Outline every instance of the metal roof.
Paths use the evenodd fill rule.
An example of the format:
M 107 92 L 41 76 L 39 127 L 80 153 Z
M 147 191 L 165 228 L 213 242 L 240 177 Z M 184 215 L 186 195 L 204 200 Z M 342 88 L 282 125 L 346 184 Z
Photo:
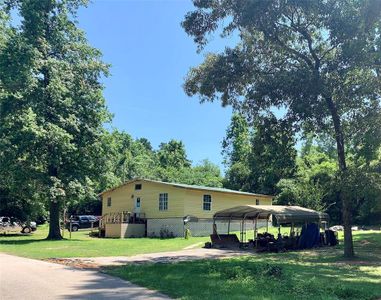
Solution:
M 138 181 L 143 181 L 161 184 L 181 188 L 198 190 L 209 191 L 219 192 L 226 193 L 236 194 L 252 196 L 267 197 L 274 197 L 270 195 L 269 195 L 245 192 L 234 190 L 222 188 L 214 187 L 208 187 L 204 186 L 192 185 L 178 183 L 168 182 L 164 182 L 155 180 L 147 179 L 141 179 L 137 178 L 137 179 L 130 180 L 118 186 L 108 190 L 104 191 L 98 195 L 101 195 L 107 192 L 113 191 L 114 190 L 125 185 Z
M 313 222 L 322 221 L 328 221 L 329 219 L 328 214 L 324 213 L 298 206 L 291 206 L 269 205 L 247 205 L 243 206 L 238 206 L 216 212 L 213 217 L 216 219 L 233 219 L 237 220 L 248 219 L 268 219 L 270 215 L 273 215 L 279 223 L 306 222 L 307 221 Z

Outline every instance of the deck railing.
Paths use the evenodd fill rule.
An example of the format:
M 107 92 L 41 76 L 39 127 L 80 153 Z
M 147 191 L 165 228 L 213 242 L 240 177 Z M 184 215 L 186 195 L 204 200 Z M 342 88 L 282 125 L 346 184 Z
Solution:
M 124 211 L 120 212 L 115 212 L 107 213 L 103 215 L 100 221 L 100 227 L 102 227 L 106 224 L 112 224 L 133 223 L 144 223 L 146 218 L 145 217 L 145 213 L 135 213 L 127 211 Z

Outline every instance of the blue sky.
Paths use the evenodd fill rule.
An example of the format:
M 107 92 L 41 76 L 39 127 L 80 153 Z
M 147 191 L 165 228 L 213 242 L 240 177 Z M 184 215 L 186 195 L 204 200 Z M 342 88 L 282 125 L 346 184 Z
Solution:
M 195 164 L 206 157 L 221 166 L 221 143 L 230 120 L 231 108 L 222 108 L 218 102 L 214 103 L 199 104 L 198 99 L 186 96 L 182 88 L 184 78 L 190 67 L 198 65 L 208 51 L 220 51 L 227 43 L 216 37 L 201 54 L 196 54 L 196 46 L 191 37 L 188 37 L 180 25 L 186 13 L 193 8 L 191 0 L 165 1 L 128 1 L 96 0 L 78 13 L 79 25 L 86 33 L 90 44 L 103 51 L 104 61 L 111 64 L 111 76 L 104 80 L 105 87 L 105 96 L 109 110 L 114 114 L 113 127 L 129 132 L 134 138 L 147 137 L 154 147 L 173 138 L 184 141 L 189 158 Z

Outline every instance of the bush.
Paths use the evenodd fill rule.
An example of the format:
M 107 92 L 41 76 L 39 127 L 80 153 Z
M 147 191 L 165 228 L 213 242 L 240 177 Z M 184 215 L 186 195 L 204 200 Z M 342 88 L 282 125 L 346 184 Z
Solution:
M 160 230 L 160 237 L 161 239 L 170 238 L 174 238 L 174 236 L 173 232 L 169 231 L 169 229 L 165 227 L 162 227 Z
M 184 239 L 188 239 L 192 236 L 191 231 L 188 227 L 185 231 L 184 237 L 186 238 Z

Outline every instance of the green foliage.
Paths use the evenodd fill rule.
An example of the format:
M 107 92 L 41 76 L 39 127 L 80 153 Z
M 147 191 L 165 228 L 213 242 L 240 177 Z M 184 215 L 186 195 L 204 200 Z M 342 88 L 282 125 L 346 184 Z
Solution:
M 142 138 L 134 140 L 128 133 L 115 130 L 110 133 L 104 133 L 104 170 L 99 176 L 98 192 L 119 184 L 125 181 L 135 178 L 145 178 L 165 181 L 168 182 L 176 182 L 188 184 L 221 187 L 222 185 L 222 180 L 219 167 L 207 160 L 203 160 L 199 164 L 192 166 L 190 160 L 188 160 L 184 144 L 180 141 L 171 140 L 167 143 L 161 143 L 158 150 L 153 149 L 148 140 Z
M 352 203 L 354 219 L 359 224 L 370 224 L 379 225 L 381 222 L 381 172 L 375 172 L 373 169 L 366 166 L 361 166 L 353 165 L 355 166 L 350 166 L 343 179 L 337 182 L 336 189 L 342 191 L 351 199 Z
M 224 157 L 224 162 L 226 166 L 231 166 L 239 162 L 246 161 L 250 152 L 250 136 L 251 136 L 248 123 L 243 116 L 237 113 L 234 113 L 231 118 L 231 122 L 226 132 L 226 135 L 222 142 L 222 154 Z
M 295 144 L 291 128 L 286 122 L 278 120 L 272 115 L 255 123 L 252 129 L 241 115 L 235 114 L 227 131 L 227 136 L 223 142 L 223 153 L 225 156 L 225 163 L 228 168 L 226 174 L 224 185 L 229 188 L 259 193 L 272 194 L 276 193 L 276 185 L 280 179 L 292 177 L 295 172 L 296 166 L 295 160 L 296 156 Z
M 58 219 L 59 210 L 61 203 L 93 192 L 95 175 L 100 172 L 99 156 L 102 142 L 103 124 L 110 119 L 102 93 L 103 87 L 100 82 L 100 77 L 108 74 L 108 66 L 101 61 L 101 55 L 98 50 L 89 46 L 83 32 L 76 27 L 76 10 L 86 2 L 77 0 L 67 1 L 40 1 L 26 0 L 10 2 L 14 10 L 20 15 L 21 25 L 10 30 L 9 36 L 0 52 L 0 84 L 2 91 L 0 101 L 0 155 L 2 173 L 11 174 L 9 182 L 2 183 L 7 190 L 15 190 L 15 186 L 27 187 L 20 196 L 24 199 L 34 199 L 38 201 L 45 201 L 49 199 L 51 231 L 49 238 L 60 238 Z
M 295 143 L 290 126 L 287 122 L 277 120 L 274 116 L 270 116 L 261 121 L 254 129 L 254 135 L 252 141 L 252 150 L 249 159 L 249 164 L 251 172 L 250 178 L 251 190 L 267 194 L 274 194 L 276 191 L 276 185 L 281 178 L 289 178 L 294 175 L 296 168 L 296 156 Z
M 180 141 L 172 140 L 167 143 L 162 143 L 159 145 L 159 149 L 157 153 L 161 168 L 179 168 L 190 167 L 191 163 L 187 158 L 184 144 Z
M 185 231 L 184 236 L 185 239 L 187 240 L 192 237 L 191 231 L 188 227 Z
M 335 185 L 337 171 L 337 163 L 319 146 L 315 146 L 313 139 L 308 138 L 300 151 L 300 155 L 297 159 L 297 171 L 296 176 L 290 179 L 281 179 L 277 185 L 278 193 L 275 202 L 281 205 L 297 205 L 314 209 L 324 212 L 327 208 L 332 207 L 330 212 L 332 212 L 331 216 L 336 222 L 342 219 L 332 210 L 338 206 L 331 207 L 338 202 Z
M 307 139 L 300 152 L 300 155 L 297 160 L 297 171 L 296 176 L 290 179 L 281 179 L 277 185 L 278 193 L 275 199 L 275 203 L 283 205 L 298 205 L 314 209 L 323 211 L 327 210 L 331 217 L 332 222 L 341 223 L 342 221 L 340 213 L 341 205 L 338 196 L 339 191 L 345 194 L 351 200 L 353 209 L 352 212 L 355 223 L 359 225 L 378 224 L 381 217 L 381 184 L 379 167 L 381 161 L 379 158 L 367 163 L 365 159 L 363 164 L 358 164 L 359 160 L 350 155 L 349 166 L 344 178 L 339 178 L 337 164 L 328 147 L 322 147 L 322 142 L 311 139 Z
M 283 120 L 292 125 L 294 129 L 316 134 L 322 133 L 330 136 L 336 141 L 338 166 L 340 171 L 337 175 L 340 180 L 346 181 L 347 161 L 346 149 L 355 149 L 354 153 L 370 159 L 381 142 L 379 121 L 381 113 L 381 49 L 381 1 L 361 1 L 353 0 L 342 2 L 333 0 L 323 1 L 286 0 L 266 1 L 259 0 L 247 1 L 232 0 L 212 1 L 202 1 L 194 0 L 195 10 L 186 14 L 182 26 L 198 45 L 199 52 L 208 43 L 208 39 L 222 29 L 222 38 L 226 38 L 234 34 L 240 41 L 232 47 L 225 47 L 224 52 L 207 54 L 203 63 L 189 71 L 184 86 L 186 93 L 191 96 L 198 95 L 201 102 L 219 99 L 223 106 L 230 105 L 244 112 L 253 119 L 266 119 L 272 109 L 285 109 Z M 346 235 L 345 244 L 345 253 L 347 257 L 354 256 L 351 229 L 353 208 L 350 196 L 339 191 Z

